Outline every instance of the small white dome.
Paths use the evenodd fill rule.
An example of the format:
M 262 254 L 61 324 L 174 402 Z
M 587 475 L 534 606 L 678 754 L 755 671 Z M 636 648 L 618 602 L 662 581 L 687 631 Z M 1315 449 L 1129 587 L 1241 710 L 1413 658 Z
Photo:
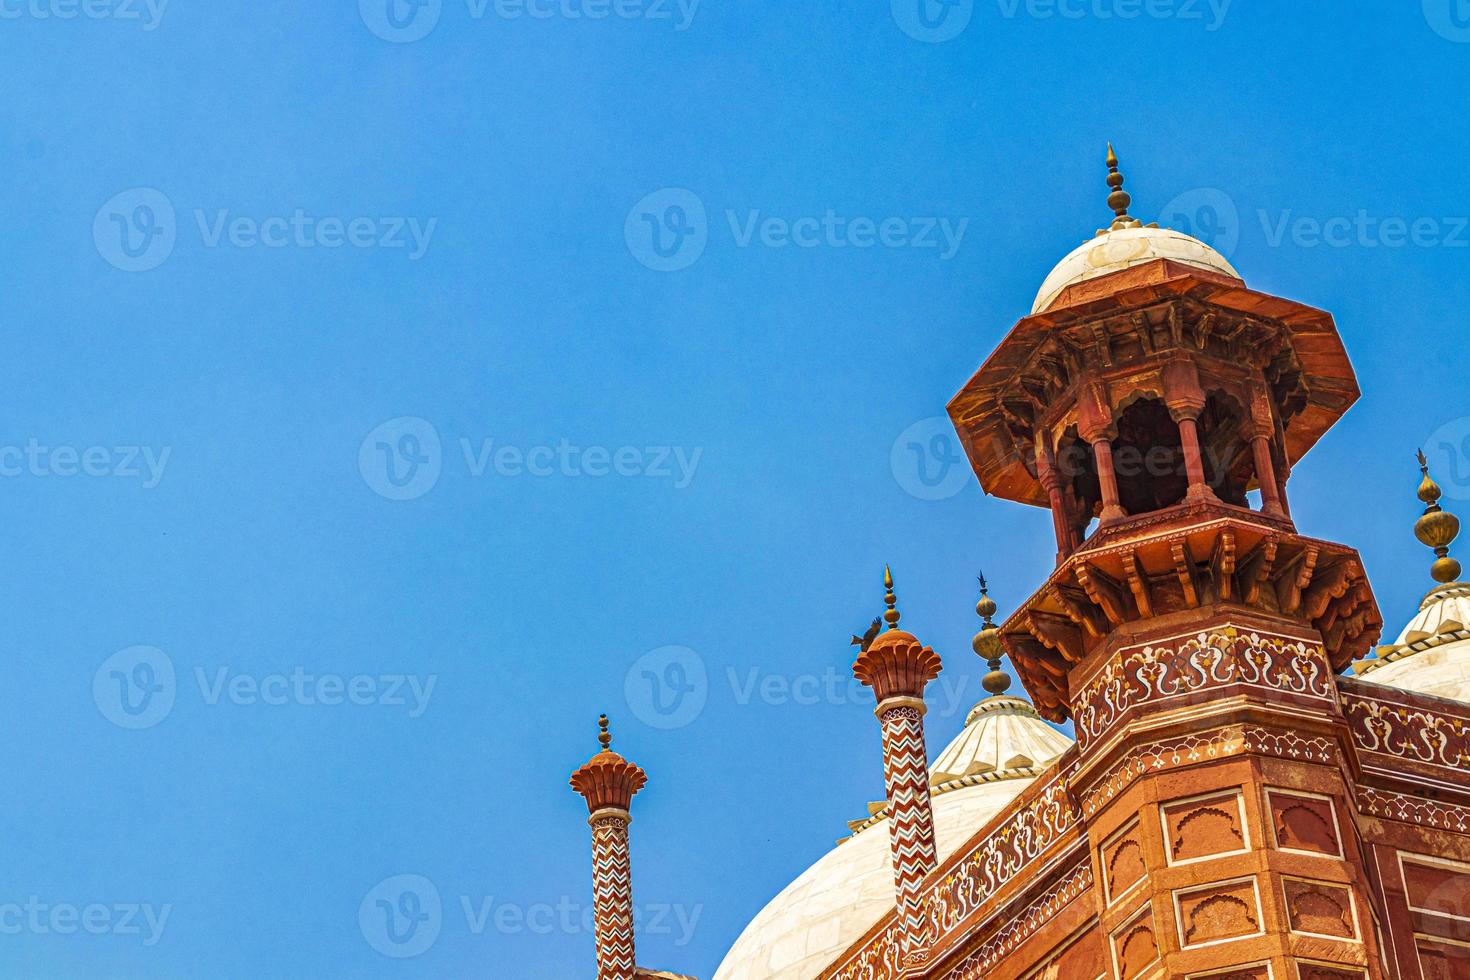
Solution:
M 1197 239 L 1171 229 L 1156 227 L 1131 227 L 1108 231 L 1083 244 L 1061 260 L 1043 282 L 1032 309 L 1033 314 L 1047 309 L 1066 287 L 1158 259 L 1166 259 L 1240 279 L 1240 275 L 1220 253 Z
M 825 855 L 782 891 L 748 924 L 714 975 L 713 980 L 811 980 L 895 906 L 888 826 L 880 806 L 873 806 L 876 816 L 850 825 L 856 834 Z M 1012 697 L 994 697 L 980 703 L 971 712 L 961 733 L 946 747 L 931 770 L 936 838 L 940 860 L 946 858 L 1028 787 L 1038 773 L 1071 745 L 1071 740 L 1045 723 L 1028 703 Z
M 1394 644 L 1387 649 L 1380 648 L 1378 657 L 1358 662 L 1355 672 L 1365 680 L 1421 693 L 1470 702 L 1470 583 L 1459 582 L 1437 587 L 1426 596 L 1418 613 L 1405 627 Z
M 968 777 L 1004 778 L 1008 775 L 1018 775 L 1017 770 L 1035 771 L 1045 767 L 1071 745 L 1071 739 L 1045 723 L 1029 703 L 1015 697 L 997 696 L 982 701 L 972 709 L 961 732 L 940 754 L 931 768 L 931 786 L 938 787 Z

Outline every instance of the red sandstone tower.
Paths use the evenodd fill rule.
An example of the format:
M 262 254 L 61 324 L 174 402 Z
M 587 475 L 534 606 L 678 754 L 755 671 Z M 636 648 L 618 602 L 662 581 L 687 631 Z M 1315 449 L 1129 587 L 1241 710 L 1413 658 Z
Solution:
M 1357 551 L 1302 534 L 1292 520 L 1287 488 L 1294 465 L 1350 406 L 1360 392 L 1332 318 L 1328 313 L 1250 289 L 1223 257 L 1192 237 L 1143 224 L 1128 213 L 1129 197 L 1110 146 L 1107 179 L 1114 218 L 1107 229 L 1059 263 L 1036 301 L 949 405 L 949 412 L 984 490 L 1052 511 L 1058 561 L 1054 573 L 1000 626 L 976 637 L 976 650 L 997 666 L 1002 644 L 1038 710 L 1051 721 L 1073 722 L 1078 743 L 918 883 L 918 909 L 901 872 L 897 908 L 819 974 L 823 980 L 1470 980 L 1470 704 L 1391 685 L 1414 656 L 1443 676 L 1427 651 L 1447 651 L 1470 631 L 1456 608 L 1470 589 L 1446 554 L 1459 523 L 1438 508 L 1439 490 L 1426 475 L 1420 496 L 1429 507 L 1415 531 L 1436 552 L 1435 581 L 1415 627 L 1371 657 L 1383 623 Z M 866 654 L 872 673 L 906 679 L 905 697 L 922 690 L 920 656 L 913 652 L 904 671 L 875 669 L 900 648 L 918 650 L 917 641 L 881 639 Z M 1353 664 L 1380 684 L 1341 675 Z
M 1003 497 L 1053 509 L 1059 564 L 1050 579 L 1001 627 L 1002 641 L 1043 716 L 1075 722 L 1079 751 L 1066 778 L 1094 867 L 1098 921 L 1087 940 L 1090 977 L 1206 976 L 1223 969 L 1233 978 L 1298 977 L 1302 962 L 1327 963 L 1314 976 L 1384 976 L 1369 876 L 1353 816 L 1354 774 L 1335 749 L 1351 742 L 1333 678 L 1375 642 L 1382 622 L 1356 551 L 1300 535 L 1287 513 L 1286 474 L 1358 395 L 1352 371 L 1329 314 L 1256 292 L 1224 273 L 1162 259 L 1066 287 L 1050 306 L 1022 320 L 949 407 L 984 489 Z M 1112 233 L 1139 228 L 1110 146 L 1108 160 Z
M 897 907 L 903 924 L 899 952 L 903 964 L 921 966 L 927 951 L 929 930 L 921 892 L 923 880 L 934 869 L 937 859 L 923 718 L 926 711 L 923 690 L 942 670 L 941 658 L 910 633 L 897 629 L 901 615 L 897 609 L 891 573 L 886 567 L 884 574 L 887 631 L 880 634 L 860 654 L 854 665 L 854 675 L 875 693 L 882 732 L 884 768 Z
M 595 924 L 599 980 L 636 980 L 639 974 L 636 964 L 628 827 L 631 821 L 630 808 L 633 796 L 647 784 L 647 776 L 643 770 L 612 751 L 607 715 L 599 719 L 599 752 L 571 776 L 571 787 L 587 800 L 593 837 L 593 848 Z

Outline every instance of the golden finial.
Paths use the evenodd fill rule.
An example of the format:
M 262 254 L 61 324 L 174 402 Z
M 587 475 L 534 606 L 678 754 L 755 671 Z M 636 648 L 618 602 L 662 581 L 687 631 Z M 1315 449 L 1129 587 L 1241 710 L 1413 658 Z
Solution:
M 612 739 L 609 729 L 609 720 L 607 714 L 602 714 L 599 718 L 599 732 L 598 739 L 601 750 L 605 752 L 610 750 Z
M 890 630 L 897 629 L 901 616 L 896 607 L 896 596 L 894 592 L 894 585 L 890 567 L 885 564 L 884 581 L 886 592 L 884 599 L 886 607 L 883 617 Z
M 1128 208 L 1131 202 L 1131 196 L 1123 189 L 1124 177 L 1119 170 L 1119 162 L 1111 142 L 1109 142 L 1107 156 L 1108 175 L 1107 183 L 1111 190 L 1107 200 L 1108 207 L 1114 211 L 1115 216 L 1108 230 L 1143 227 L 1141 222 L 1129 215 Z
M 1432 577 L 1442 585 L 1456 581 L 1461 573 L 1461 564 L 1448 556 L 1450 544 L 1457 538 L 1460 528 L 1459 518 L 1441 508 L 1438 501 L 1442 495 L 1441 489 L 1429 474 L 1428 460 L 1420 449 L 1417 456 L 1423 478 L 1418 489 L 1418 498 L 1427 505 L 1424 512 L 1415 524 L 1415 536 L 1425 545 L 1433 549 L 1437 557 L 1431 568 Z
M 1003 651 L 999 631 L 992 619 L 998 608 L 994 600 L 988 596 L 988 585 L 982 571 L 978 577 L 981 597 L 976 606 L 976 612 L 983 620 L 982 630 L 973 637 L 972 646 L 977 655 L 985 659 L 990 670 L 983 679 L 982 684 L 985 690 L 994 696 L 1004 694 L 1010 686 L 1012 680 L 1001 668 L 1001 658 Z

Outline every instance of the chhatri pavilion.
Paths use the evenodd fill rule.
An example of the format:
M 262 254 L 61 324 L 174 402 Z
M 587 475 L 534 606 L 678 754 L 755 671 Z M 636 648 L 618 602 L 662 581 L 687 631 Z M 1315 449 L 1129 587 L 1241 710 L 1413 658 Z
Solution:
M 1417 536 L 1435 555 L 1419 612 L 1385 645 L 1379 608 L 1356 550 L 1301 533 L 1290 514 L 1291 470 L 1360 393 L 1331 314 L 1250 288 L 1226 259 L 1202 241 L 1134 218 L 1113 149 L 1108 148 L 1109 225 L 1061 261 L 1043 281 L 1034 304 L 949 404 L 949 414 L 984 491 L 1052 512 L 1056 569 L 1020 607 L 1003 615 L 981 586 L 974 650 L 988 665 L 983 699 L 931 763 L 924 728 L 926 686 L 943 669 L 940 656 L 904 628 L 893 578 L 886 570 L 884 624 L 862 639 L 853 674 L 873 692 L 887 792 L 833 850 L 793 880 L 748 924 L 711 980 L 1145 980 L 1470 980 L 1470 589 L 1449 549 L 1460 530 L 1421 454 Z M 632 800 L 648 776 L 610 748 L 605 718 L 601 749 L 571 779 L 591 813 L 599 980 L 677 977 L 637 965 L 627 841 Z M 1027 697 L 1013 696 L 1005 656 Z

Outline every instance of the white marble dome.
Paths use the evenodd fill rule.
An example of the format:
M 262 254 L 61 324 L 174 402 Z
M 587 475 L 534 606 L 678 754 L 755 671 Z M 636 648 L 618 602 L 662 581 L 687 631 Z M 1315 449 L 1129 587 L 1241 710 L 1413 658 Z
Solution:
M 1377 657 L 1359 662 L 1354 670 L 1362 679 L 1416 692 L 1470 702 L 1470 583 L 1457 582 L 1435 588 L 1425 598 L 1418 613 L 1406 626 L 1392 645 L 1379 648 Z
M 869 818 L 849 825 L 856 832 L 813 865 L 775 897 L 747 926 L 715 973 L 712 980 L 811 980 L 895 905 L 888 824 L 880 805 L 874 804 Z M 946 747 L 931 770 L 936 837 L 941 861 L 947 857 L 1021 793 L 1045 767 L 1071 745 L 1071 740 L 1045 723 L 1025 701 L 1005 696 L 986 699 L 972 710 L 961 733 Z
M 1201 241 L 1177 231 L 1158 227 L 1127 227 L 1105 232 L 1075 249 L 1059 262 L 1043 282 L 1032 309 L 1033 314 L 1047 309 L 1068 286 L 1158 259 L 1166 259 L 1240 279 L 1240 275 L 1221 254 Z

